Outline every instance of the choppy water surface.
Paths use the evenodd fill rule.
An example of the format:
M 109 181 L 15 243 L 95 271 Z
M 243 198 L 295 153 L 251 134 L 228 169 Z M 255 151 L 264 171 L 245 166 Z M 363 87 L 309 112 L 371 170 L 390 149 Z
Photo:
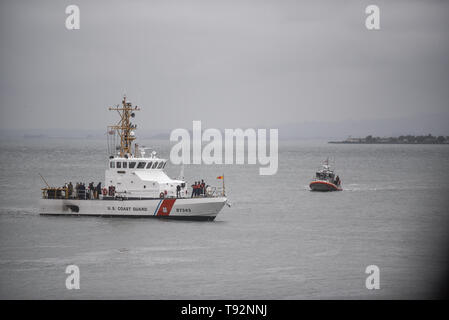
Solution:
M 38 172 L 44 175 L 50 184 L 59 185 L 67 181 L 103 182 L 106 156 L 104 141 L 91 140 L 33 139 L 19 139 L 0 142 L 0 298 L 78 298 L 221 299 L 416 298 L 434 297 L 447 267 L 448 191 L 449 145 L 330 145 L 323 142 L 280 142 L 279 169 L 275 176 L 260 176 L 256 165 L 210 166 L 186 166 L 185 174 L 189 181 L 204 178 L 208 183 L 220 185 L 215 176 L 225 174 L 227 192 L 233 206 L 222 211 L 214 222 L 190 222 L 116 218 L 78 217 L 44 217 L 38 215 L 38 201 L 42 184 Z M 327 155 L 336 160 L 336 170 L 342 179 L 344 192 L 314 193 L 308 190 L 308 182 Z M 374 264 L 379 266 L 381 274 L 381 290 L 370 291 L 365 288 L 365 267 Z M 68 291 L 65 287 L 65 267 L 70 264 L 78 265 L 81 272 L 81 289 Z M 169 144 L 158 141 L 145 141 L 146 146 L 154 146 L 161 156 L 169 156 Z M 178 176 L 179 168 L 171 166 L 167 171 L 172 176 Z

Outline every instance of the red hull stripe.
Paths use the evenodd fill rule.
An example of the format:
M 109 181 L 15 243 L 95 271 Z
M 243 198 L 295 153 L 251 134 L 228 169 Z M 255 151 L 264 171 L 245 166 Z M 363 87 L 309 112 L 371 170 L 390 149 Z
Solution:
M 158 210 L 157 215 L 158 216 L 167 216 L 169 215 L 176 200 L 177 199 L 164 199 Z
M 315 184 L 319 185 L 321 184 L 330 186 L 337 190 L 340 188 L 338 187 L 334 184 L 328 182 L 322 181 L 314 181 L 316 182 L 311 182 L 310 185 L 311 188 L 313 184 L 314 186 Z

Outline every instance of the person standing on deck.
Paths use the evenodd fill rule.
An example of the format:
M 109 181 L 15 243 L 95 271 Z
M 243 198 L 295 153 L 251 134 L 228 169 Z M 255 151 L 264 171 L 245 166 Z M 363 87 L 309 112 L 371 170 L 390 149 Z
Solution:
M 96 187 L 96 198 L 99 199 L 101 192 L 101 182 L 99 182 Z
M 69 181 L 68 188 L 68 197 L 70 198 L 72 197 L 73 189 L 73 184 L 70 182 Z
M 196 181 L 192 186 L 191 184 L 192 190 L 191 198 L 193 198 L 196 194 Z
M 194 191 L 195 197 L 197 197 L 199 193 L 199 182 L 196 181 L 194 187 Z
M 205 193 L 205 183 L 203 179 L 201 181 L 201 193 L 204 197 Z

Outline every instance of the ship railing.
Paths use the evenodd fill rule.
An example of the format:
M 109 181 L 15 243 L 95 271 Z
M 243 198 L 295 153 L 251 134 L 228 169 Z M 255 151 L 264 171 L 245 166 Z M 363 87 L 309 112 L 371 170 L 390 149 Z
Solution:
M 208 198 L 215 197 L 219 197 L 223 196 L 223 188 L 221 187 L 208 186 L 204 194 L 197 195 L 196 197 Z
M 92 200 L 99 199 L 99 195 L 96 195 L 95 191 L 85 190 L 71 190 L 67 187 L 47 187 L 42 189 L 42 199 L 67 199 L 88 200 Z
M 40 189 L 42 190 L 42 197 L 45 199 L 68 199 L 69 197 L 69 191 L 67 187 L 48 187 Z

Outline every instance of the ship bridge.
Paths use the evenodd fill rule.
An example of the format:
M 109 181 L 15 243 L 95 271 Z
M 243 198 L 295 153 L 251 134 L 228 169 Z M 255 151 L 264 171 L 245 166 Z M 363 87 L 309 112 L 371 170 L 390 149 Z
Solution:
M 136 198 L 147 197 L 152 198 L 161 197 L 161 193 L 165 197 L 175 197 L 177 186 L 181 186 L 181 196 L 185 196 L 186 189 L 185 181 L 172 179 L 163 171 L 168 161 L 154 156 L 149 158 L 141 157 L 120 157 L 109 159 L 109 167 L 105 173 L 105 186 L 115 186 L 115 194 L 129 197 L 138 197 Z

